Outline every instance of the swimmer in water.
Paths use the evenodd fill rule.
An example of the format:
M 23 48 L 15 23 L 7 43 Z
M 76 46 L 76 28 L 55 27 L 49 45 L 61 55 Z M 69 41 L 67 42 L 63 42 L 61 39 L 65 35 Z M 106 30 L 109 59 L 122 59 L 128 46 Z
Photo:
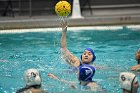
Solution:
M 64 22 L 62 22 L 62 31 L 61 44 L 61 48 L 62 56 L 65 61 L 71 65 L 75 67 L 78 67 L 83 64 L 87 64 L 92 65 L 96 58 L 94 51 L 90 48 L 86 48 L 82 54 L 81 57 L 81 61 L 68 50 L 66 44 L 66 39 L 67 25 L 67 21 L 64 20 Z
M 128 72 L 121 72 L 119 78 L 120 84 L 122 89 L 122 93 L 138 93 L 138 89 L 139 85 L 138 80 L 135 74 Z
M 135 57 L 135 58 L 138 63 L 137 65 L 132 67 L 131 70 L 134 71 L 140 71 L 140 47 L 139 50 L 136 52 Z
M 91 91 L 101 91 L 102 90 L 100 86 L 98 85 L 97 84 L 94 80 L 93 82 L 93 77 L 95 73 L 96 69 L 92 66 L 87 64 L 82 64 L 81 66 L 80 64 L 79 70 L 78 77 L 77 77 L 79 81 L 79 85 L 82 86 L 79 88 Z M 74 88 L 72 89 L 77 89 L 78 87 L 76 83 L 69 81 L 63 80 L 54 75 L 55 74 L 49 73 L 48 76 L 49 77 L 59 81 L 67 84 L 71 86 L 70 87 Z
M 24 75 L 24 79 L 26 83 L 26 86 L 24 88 L 17 90 L 17 92 L 15 93 L 48 93 L 46 92 L 45 91 L 41 89 L 41 80 L 42 82 L 41 77 L 39 71 L 36 69 L 29 69 L 25 71 Z
M 78 70 L 79 75 L 78 73 L 80 83 L 81 85 L 92 86 L 92 87 L 95 86 L 94 89 L 97 85 L 95 81 L 94 83 L 91 78 L 95 75 L 93 75 L 90 77 L 90 81 L 89 79 L 85 80 L 81 80 L 82 75 L 83 76 L 80 72 L 82 71 L 80 71 L 81 67 L 85 66 L 86 65 L 88 67 L 94 68 L 94 71 L 91 71 L 95 73 L 95 65 L 93 65 L 94 60 L 95 62 L 96 57 L 94 51 L 90 48 L 85 48 L 85 49 L 82 54 L 81 57 L 81 61 L 73 54 L 67 49 L 66 40 L 67 25 L 67 21 L 65 20 L 63 20 L 62 25 L 62 35 L 61 40 L 61 44 L 60 48 L 61 46 L 61 51 L 63 59 L 69 64 L 74 67 L 76 67 L 79 71 Z

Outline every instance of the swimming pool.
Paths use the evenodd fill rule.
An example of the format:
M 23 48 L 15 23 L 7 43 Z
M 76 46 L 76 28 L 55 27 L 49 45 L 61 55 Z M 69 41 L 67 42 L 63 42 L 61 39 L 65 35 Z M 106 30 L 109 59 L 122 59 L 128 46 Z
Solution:
M 77 82 L 78 83 L 75 73 L 72 72 L 68 64 L 67 64 L 61 59 L 60 50 L 60 42 L 61 34 L 60 29 L 46 29 L 42 29 L 38 31 L 33 32 L 28 28 L 26 33 L 4 33 L 0 34 L 0 93 L 14 93 L 18 89 L 25 86 L 23 79 L 23 73 L 26 69 L 31 68 L 36 68 L 40 71 L 43 82 L 42 84 L 45 89 L 51 93 L 83 93 L 85 92 L 79 89 L 77 90 L 70 89 L 68 85 L 59 82 L 54 80 L 47 77 L 47 73 L 53 73 L 64 79 Z M 67 46 L 79 59 L 81 54 L 86 47 L 89 47 L 95 50 L 95 53 L 97 57 L 95 64 L 99 66 L 103 66 L 103 68 L 97 70 L 93 79 L 104 88 L 109 93 L 121 93 L 121 89 L 118 81 L 119 73 L 125 71 L 130 71 L 130 67 L 137 64 L 135 60 L 135 53 L 140 46 L 140 29 L 137 29 L 128 27 L 124 27 L 118 26 L 120 27 L 105 27 L 107 28 L 101 27 L 85 27 L 69 28 L 67 34 Z M 13 32 L 15 31 L 10 31 Z M 139 91 L 140 93 L 140 88 Z

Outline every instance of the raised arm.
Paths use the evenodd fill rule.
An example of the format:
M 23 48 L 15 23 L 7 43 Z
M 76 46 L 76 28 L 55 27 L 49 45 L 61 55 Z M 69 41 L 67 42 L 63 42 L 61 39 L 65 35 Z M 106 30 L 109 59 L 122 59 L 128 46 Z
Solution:
M 80 64 L 80 60 L 70 52 L 67 48 L 67 46 L 66 42 L 67 44 L 66 39 L 67 25 L 67 21 L 64 20 L 62 23 L 62 31 L 61 44 L 61 51 L 63 59 L 68 63 L 73 66 L 78 67 Z

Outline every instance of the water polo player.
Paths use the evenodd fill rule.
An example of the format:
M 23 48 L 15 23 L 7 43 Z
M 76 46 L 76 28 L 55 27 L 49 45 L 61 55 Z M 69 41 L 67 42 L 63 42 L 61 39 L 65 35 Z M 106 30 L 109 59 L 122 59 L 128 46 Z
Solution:
M 82 64 L 81 66 L 80 64 L 78 75 L 79 84 L 74 83 L 70 81 L 62 80 L 64 79 L 59 78 L 53 74 L 51 73 L 48 74 L 49 77 L 59 81 L 65 83 L 69 85 L 73 88 L 74 88 L 74 89 L 79 87 L 79 88 L 83 90 L 96 91 L 102 91 L 102 88 L 98 85 L 97 84 L 94 80 L 93 82 L 93 77 L 95 73 L 96 69 L 92 66 L 87 64 Z M 79 85 L 80 83 L 80 87 Z
M 122 93 L 137 93 L 137 92 L 139 85 L 138 80 L 135 74 L 128 72 L 121 72 L 119 78 L 120 84 L 122 89 Z
M 98 87 L 100 86 L 98 85 L 97 84 L 94 80 L 93 82 L 93 77 L 95 73 L 96 69 L 92 66 L 87 64 L 82 64 L 79 68 L 78 79 L 80 83 L 80 85 L 84 86 L 84 88 L 86 88 L 92 91 L 96 91 L 102 88 Z
M 67 23 L 64 19 L 64 22 L 62 24 L 62 30 L 61 45 L 61 50 L 63 58 L 66 62 L 75 67 L 78 67 L 82 64 L 91 64 L 95 61 L 96 57 L 93 50 L 90 48 L 86 48 L 81 56 L 81 60 L 83 62 L 80 62 L 80 60 L 75 56 L 67 49 L 66 42 L 66 35 L 67 27 Z
M 131 69 L 131 70 L 136 71 L 140 71 L 140 47 L 139 50 L 136 52 L 135 57 L 136 61 L 138 62 L 137 65 L 133 66 Z
M 41 88 L 41 77 L 39 71 L 36 69 L 29 69 L 25 71 L 24 75 L 24 79 L 26 83 L 26 84 L 25 88 L 23 88 L 17 91 L 16 93 L 46 93 L 48 92 L 44 92 Z

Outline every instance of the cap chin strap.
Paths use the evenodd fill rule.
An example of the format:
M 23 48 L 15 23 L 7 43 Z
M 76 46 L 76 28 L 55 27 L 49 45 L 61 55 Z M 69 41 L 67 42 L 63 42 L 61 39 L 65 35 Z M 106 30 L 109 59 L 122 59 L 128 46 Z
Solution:
M 41 88 L 41 84 L 39 85 L 38 85 L 26 86 L 26 89 L 34 88 L 37 89 Z
M 136 77 L 137 76 L 135 76 L 132 81 L 131 86 L 131 92 L 129 93 L 133 93 L 133 90 L 132 92 L 133 88 L 133 83 Z

